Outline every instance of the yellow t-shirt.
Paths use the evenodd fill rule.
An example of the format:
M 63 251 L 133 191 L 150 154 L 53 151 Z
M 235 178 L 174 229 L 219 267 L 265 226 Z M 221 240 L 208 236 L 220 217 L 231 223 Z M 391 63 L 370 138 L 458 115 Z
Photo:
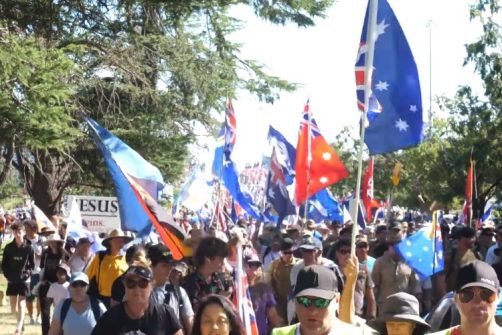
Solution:
M 98 282 L 99 294 L 106 297 L 111 297 L 111 292 L 112 286 L 114 281 L 128 269 L 128 265 L 125 260 L 125 256 L 118 255 L 118 256 L 105 255 L 102 260 L 100 265 L 99 278 L 98 277 L 98 269 L 99 257 L 100 256 L 96 255 L 89 266 L 86 272 L 90 280 L 95 277 Z

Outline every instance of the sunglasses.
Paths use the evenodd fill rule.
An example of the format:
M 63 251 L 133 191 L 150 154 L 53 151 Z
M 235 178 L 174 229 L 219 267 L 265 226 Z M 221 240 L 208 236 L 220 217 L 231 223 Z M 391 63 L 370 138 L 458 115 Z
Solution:
M 248 266 L 251 268 L 259 268 L 261 265 L 261 263 L 255 262 L 248 262 Z
M 363 249 L 368 247 L 368 245 L 366 244 L 359 244 L 355 247 L 358 248 Z
M 86 287 L 88 285 L 84 282 L 82 281 L 79 281 L 72 283 L 70 286 L 74 288 L 82 287 Z
M 315 298 L 311 298 L 303 296 L 299 297 L 297 297 L 296 300 L 299 304 L 306 308 L 307 308 L 313 305 L 315 307 L 320 309 L 321 308 L 327 308 L 330 304 L 332 300 L 333 299 Z
M 283 254 L 288 255 L 292 255 L 293 253 L 293 251 L 282 251 Z
M 129 289 L 133 289 L 137 286 L 138 286 L 142 289 L 144 289 L 149 285 L 149 281 L 145 279 L 140 279 L 142 280 L 137 281 L 130 279 L 126 279 L 124 282 L 125 286 Z
M 489 303 L 493 303 L 496 299 L 496 293 L 488 289 L 482 288 L 479 289 L 479 294 L 477 294 L 481 300 L 486 302 Z M 459 292 L 459 300 L 463 303 L 467 303 L 473 300 L 476 292 L 476 290 L 470 289 L 464 289 Z
M 349 254 L 351 251 L 350 249 L 339 249 L 338 252 L 343 255 Z

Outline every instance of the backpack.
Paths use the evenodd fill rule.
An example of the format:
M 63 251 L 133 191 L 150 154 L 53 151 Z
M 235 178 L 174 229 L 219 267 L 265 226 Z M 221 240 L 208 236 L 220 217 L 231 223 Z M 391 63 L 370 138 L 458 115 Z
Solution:
M 170 300 L 172 295 L 175 297 L 179 306 L 180 311 L 183 307 L 183 299 L 181 298 L 181 294 L 180 289 L 171 284 L 166 284 L 165 287 L 165 294 L 164 303 L 168 305 L 169 305 Z
M 68 298 L 64 300 L 61 309 L 60 319 L 61 333 L 59 334 L 63 334 L 63 324 L 68 312 L 71 305 L 71 298 Z M 91 296 L 89 297 L 90 301 L 91 308 L 95 321 L 97 322 L 101 316 L 99 304 L 99 300 L 96 298 Z

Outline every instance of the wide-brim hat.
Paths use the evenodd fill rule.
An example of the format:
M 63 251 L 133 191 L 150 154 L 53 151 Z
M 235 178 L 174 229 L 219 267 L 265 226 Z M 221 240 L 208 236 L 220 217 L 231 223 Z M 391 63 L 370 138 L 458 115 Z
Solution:
M 60 236 L 58 233 L 54 233 L 50 235 L 49 235 L 45 241 L 42 243 L 47 244 L 50 242 L 54 242 L 63 243 L 65 242 Z
M 126 244 L 133 240 L 133 237 L 129 236 L 126 234 L 120 229 L 113 229 L 105 239 L 103 239 L 102 244 L 104 247 L 109 248 L 110 246 L 110 241 L 115 238 L 123 238 Z
M 384 330 L 388 321 L 410 321 L 415 323 L 417 328 L 421 329 L 423 334 L 424 333 L 431 328 L 429 324 L 422 319 L 419 314 L 419 303 L 416 297 L 404 292 L 400 292 L 395 294 L 388 296 L 382 307 L 382 314 L 378 319 L 368 322 L 368 325 L 380 333 Z

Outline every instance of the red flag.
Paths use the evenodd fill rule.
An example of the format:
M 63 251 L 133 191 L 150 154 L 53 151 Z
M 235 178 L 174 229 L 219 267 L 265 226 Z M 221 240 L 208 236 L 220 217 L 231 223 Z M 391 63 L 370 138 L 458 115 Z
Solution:
M 309 110 L 308 101 L 304 109 L 302 121 L 301 121 L 296 154 L 296 165 L 295 169 L 296 175 L 296 181 L 295 200 L 297 205 L 301 204 L 307 200 L 307 198 L 330 185 L 334 184 L 348 176 L 348 172 L 342 162 L 333 148 L 326 142 Z
M 365 208 L 366 215 L 366 219 L 369 223 L 373 221 L 373 217 L 372 208 L 377 208 L 381 206 L 375 199 L 374 201 L 373 175 L 374 160 L 371 157 L 368 163 L 368 167 L 363 178 L 361 193 L 361 197 L 363 204 Z
M 465 200 L 463 210 L 464 225 L 465 224 L 469 225 L 471 220 L 472 204 L 473 191 L 474 177 L 474 163 L 471 157 L 470 162 L 470 164 L 467 175 L 465 193 Z

